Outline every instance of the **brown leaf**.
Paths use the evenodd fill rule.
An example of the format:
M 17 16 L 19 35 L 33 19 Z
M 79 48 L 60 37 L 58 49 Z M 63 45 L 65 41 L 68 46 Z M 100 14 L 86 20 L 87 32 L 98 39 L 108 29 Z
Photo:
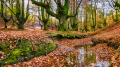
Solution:
M 35 51 L 37 51 L 37 46 L 35 45 L 33 45 L 33 51 L 37 52 Z

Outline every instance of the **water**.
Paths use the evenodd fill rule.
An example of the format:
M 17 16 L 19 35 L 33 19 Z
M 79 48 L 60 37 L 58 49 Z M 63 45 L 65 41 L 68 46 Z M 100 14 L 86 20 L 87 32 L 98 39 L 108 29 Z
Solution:
M 63 56 L 61 56 L 58 58 L 56 57 L 54 58 L 53 67 L 59 66 L 62 67 L 60 66 L 65 67 L 109 67 L 110 63 L 106 61 L 98 61 L 97 59 L 97 55 L 91 51 L 90 50 L 91 45 L 84 45 L 80 46 L 77 46 L 74 48 L 78 50 L 75 52 L 70 52 Z

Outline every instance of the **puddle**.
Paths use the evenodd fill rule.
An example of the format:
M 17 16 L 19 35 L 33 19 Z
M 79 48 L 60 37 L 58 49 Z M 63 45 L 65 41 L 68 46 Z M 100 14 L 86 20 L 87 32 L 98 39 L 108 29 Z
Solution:
M 84 45 L 80 46 L 76 46 L 75 49 L 79 50 L 76 52 L 70 52 L 63 56 L 59 56 L 59 60 L 58 57 L 54 57 L 53 64 L 52 66 L 55 67 L 55 66 L 59 66 L 62 67 L 60 66 L 65 67 L 109 67 L 110 63 L 106 61 L 101 61 L 103 62 L 97 61 L 97 55 L 91 51 L 90 50 L 91 45 Z

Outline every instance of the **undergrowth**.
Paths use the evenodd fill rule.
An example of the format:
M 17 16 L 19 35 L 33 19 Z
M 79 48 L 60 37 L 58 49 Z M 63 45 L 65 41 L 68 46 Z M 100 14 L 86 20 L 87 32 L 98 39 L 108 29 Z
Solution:
M 81 39 L 86 37 L 86 35 L 82 35 L 70 34 L 66 34 L 60 33 L 57 33 L 53 34 L 53 37 L 56 37 L 60 39 L 62 38 L 73 39 Z
M 3 44 L 0 45 L 0 51 L 1 51 L 5 53 L 3 57 L 4 58 L 0 58 L 1 59 L 0 62 L 0 66 L 8 65 L 9 63 L 9 65 L 14 64 L 20 62 L 26 61 L 34 57 L 41 56 L 39 55 L 44 55 L 50 52 L 51 51 L 53 51 L 56 47 L 57 46 L 52 43 L 48 43 L 47 41 L 43 40 L 36 40 L 37 43 L 36 44 L 32 44 L 32 42 L 28 40 L 24 39 L 15 39 L 10 41 L 12 41 L 12 43 L 10 42 Z M 13 44 L 14 44 L 14 48 L 12 49 L 10 49 L 10 45 Z M 35 50 L 36 48 L 36 52 Z M 15 42 L 16 41 L 18 42 Z M 0 56 L 1 57 L 1 54 Z

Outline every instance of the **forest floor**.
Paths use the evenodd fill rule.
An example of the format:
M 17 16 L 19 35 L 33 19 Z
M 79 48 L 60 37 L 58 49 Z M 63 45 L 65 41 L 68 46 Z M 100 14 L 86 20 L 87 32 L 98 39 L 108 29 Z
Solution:
M 43 56 L 35 57 L 27 61 L 20 63 L 19 63 L 12 65 L 7 65 L 4 67 L 58 67 L 56 66 L 61 67 L 65 64 L 65 59 L 63 59 L 59 62 L 61 63 L 57 63 L 57 59 L 55 58 L 60 58 L 60 60 L 64 56 L 69 52 L 77 52 L 76 48 L 75 50 L 74 47 L 74 46 L 90 44 L 93 44 L 91 40 L 93 37 L 96 40 L 105 40 L 109 42 L 119 42 L 120 44 L 120 23 L 116 24 L 118 23 L 114 23 L 110 25 L 105 28 L 101 29 L 94 32 L 81 33 L 79 32 L 74 31 L 70 31 L 70 33 L 83 34 L 89 35 L 90 34 L 96 34 L 96 35 L 85 37 L 87 38 L 79 39 L 69 39 L 63 38 L 59 41 L 56 40 L 52 43 L 57 44 L 57 48 L 53 51 L 48 54 Z M 0 40 L 2 40 L 2 42 L 6 42 L 5 41 L 10 39 L 14 39 L 18 37 L 19 38 L 24 37 L 22 38 L 29 39 L 36 38 L 40 39 L 44 38 L 48 40 L 49 41 L 51 40 L 47 37 L 50 35 L 45 33 L 49 32 L 54 33 L 67 33 L 69 32 L 64 32 L 53 30 L 45 31 L 39 30 L 40 28 L 41 27 L 37 26 L 32 27 L 31 25 L 27 25 L 27 24 L 25 25 L 26 29 L 30 29 L 28 30 L 18 30 L 12 29 L 12 31 L 10 26 L 9 28 L 11 29 L 0 29 Z M 112 58 L 112 61 L 114 65 L 114 66 L 119 67 L 120 67 L 120 53 L 115 54 L 116 50 L 116 49 L 113 48 L 106 45 L 108 43 L 100 43 L 90 49 L 94 52 L 97 52 L 97 55 L 99 55 L 99 60 L 103 60 L 110 61 L 109 58 Z M 4 28 L 3 27 L 4 23 L 2 26 L 2 23 L 0 27 Z M 120 49 L 118 50 L 119 52 L 120 50 Z M 116 63 L 114 63 L 115 62 L 116 60 Z

